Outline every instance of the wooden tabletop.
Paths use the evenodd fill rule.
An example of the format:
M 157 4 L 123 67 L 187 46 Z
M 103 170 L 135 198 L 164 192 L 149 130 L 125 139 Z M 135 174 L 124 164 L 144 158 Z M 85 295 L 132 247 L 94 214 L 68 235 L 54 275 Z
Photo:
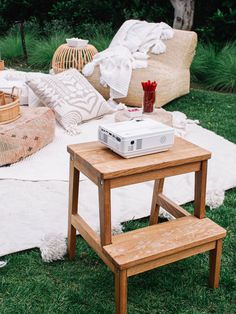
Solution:
M 204 149 L 181 138 L 176 136 L 174 144 L 172 148 L 165 152 L 158 153 L 127 159 L 120 156 L 112 151 L 104 145 L 98 142 L 90 142 L 79 144 L 75 144 L 68 146 L 68 151 L 74 159 L 82 163 L 89 168 L 100 177 L 104 179 L 109 179 L 140 173 L 153 170 L 157 170 L 173 166 L 184 165 L 190 163 L 206 160 L 211 157 L 211 153 Z

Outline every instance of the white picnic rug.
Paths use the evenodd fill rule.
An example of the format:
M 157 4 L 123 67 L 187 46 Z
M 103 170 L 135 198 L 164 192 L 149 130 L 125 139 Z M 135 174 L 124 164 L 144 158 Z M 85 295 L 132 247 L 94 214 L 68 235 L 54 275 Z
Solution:
M 69 156 L 66 150 L 68 144 L 97 140 L 97 127 L 101 123 L 114 121 L 114 115 L 106 115 L 103 119 L 92 121 L 81 126 L 81 133 L 74 137 L 68 135 L 58 126 L 56 130 L 56 137 L 54 142 L 35 154 L 9 167 L 0 167 L 0 256 L 19 251 L 39 246 L 44 235 L 48 233 L 61 233 L 66 236 L 67 226 L 68 182 L 68 168 Z M 212 158 L 209 162 L 207 188 L 208 192 L 216 190 L 226 190 L 236 186 L 236 145 L 215 134 L 214 133 L 186 120 L 183 130 L 179 129 L 186 139 L 207 149 L 212 152 Z M 153 181 L 135 185 L 112 190 L 112 226 L 118 228 L 121 222 L 135 218 L 147 216 L 150 210 Z M 96 186 L 82 175 L 79 210 L 84 218 L 94 229 L 98 231 L 98 200 Z M 187 174 L 166 179 L 164 193 L 180 205 L 193 200 L 193 174 Z

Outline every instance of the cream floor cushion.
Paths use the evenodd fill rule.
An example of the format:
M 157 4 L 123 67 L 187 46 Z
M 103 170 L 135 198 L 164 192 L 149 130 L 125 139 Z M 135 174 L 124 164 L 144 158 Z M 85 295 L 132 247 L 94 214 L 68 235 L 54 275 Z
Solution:
M 14 163 L 25 157 L 29 156 L 53 141 L 55 132 L 55 118 L 54 114 L 51 109 L 42 107 L 34 108 L 21 107 L 21 117 L 17 120 L 11 123 L 0 125 L 0 166 Z
M 133 69 L 131 80 L 127 97 L 117 100 L 129 105 L 138 106 L 142 106 L 143 91 L 140 82 L 149 80 L 157 82 L 156 107 L 160 107 L 176 98 L 189 93 L 190 87 L 190 68 L 197 44 L 197 33 L 190 31 L 174 30 L 174 37 L 164 42 L 167 48 L 165 53 L 157 55 L 149 53 L 148 67 L 143 69 Z M 107 99 L 109 98 L 109 88 L 104 88 L 100 83 L 100 73 L 98 65 L 93 74 L 87 78 L 92 85 Z

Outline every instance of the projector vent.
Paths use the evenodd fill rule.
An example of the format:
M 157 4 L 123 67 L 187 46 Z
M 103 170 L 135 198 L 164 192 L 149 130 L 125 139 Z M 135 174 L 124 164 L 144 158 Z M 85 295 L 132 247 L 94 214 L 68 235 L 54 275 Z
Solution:
M 142 148 L 142 139 L 138 139 L 136 142 L 136 148 L 137 150 Z
M 166 140 L 166 136 L 162 136 L 160 139 L 160 143 L 163 144 L 165 143 L 167 139 Z
M 103 134 L 103 140 L 106 144 L 108 142 L 108 138 L 107 134 Z

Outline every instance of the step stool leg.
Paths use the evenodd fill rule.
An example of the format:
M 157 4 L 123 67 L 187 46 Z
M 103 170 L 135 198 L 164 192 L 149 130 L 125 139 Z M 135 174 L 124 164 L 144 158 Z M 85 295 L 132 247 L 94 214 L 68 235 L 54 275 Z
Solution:
M 100 233 L 101 245 L 104 246 L 112 243 L 112 239 L 111 214 L 111 194 L 110 181 L 108 180 L 101 180 L 99 183 L 98 187 L 99 195 L 99 207 L 100 227 Z
M 79 178 L 80 172 L 74 167 L 74 163 L 72 159 L 70 161 L 70 166 L 69 187 L 69 200 L 68 221 L 68 255 L 71 260 L 75 257 L 76 245 L 76 230 L 72 224 L 71 223 L 71 219 L 72 215 L 76 214 L 78 210 L 78 200 L 79 182 Z
M 127 271 L 125 270 L 121 270 L 123 271 L 116 270 L 115 273 L 115 285 L 116 303 L 116 314 L 126 314 L 127 312 Z
M 194 200 L 194 215 L 199 218 L 201 219 L 205 217 L 205 203 L 206 193 L 207 173 L 207 161 L 202 161 L 201 164 L 201 168 L 199 171 L 195 172 L 195 190 L 194 195 L 195 193 Z
M 149 221 L 150 225 L 152 225 L 157 224 L 158 220 L 159 211 L 160 207 L 157 202 L 159 192 L 160 193 L 162 193 L 164 184 L 164 178 L 162 179 L 155 180 L 153 191 L 152 203 L 151 208 L 150 220 Z
M 218 288 L 219 284 L 220 272 L 221 259 L 222 249 L 222 239 L 216 241 L 216 245 L 215 249 L 209 251 L 209 263 L 210 267 L 209 272 L 209 286 L 212 288 Z

